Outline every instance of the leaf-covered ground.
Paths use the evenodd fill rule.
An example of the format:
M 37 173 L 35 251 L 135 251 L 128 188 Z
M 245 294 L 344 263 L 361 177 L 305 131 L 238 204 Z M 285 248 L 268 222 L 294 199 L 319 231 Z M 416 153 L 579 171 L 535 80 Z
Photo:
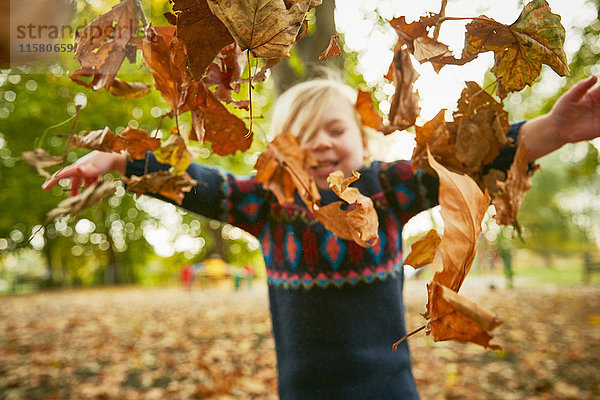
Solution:
M 257 282 L 250 291 L 235 292 L 215 289 L 186 291 L 178 288 L 149 289 L 137 288 L 101 289 L 48 293 L 0 298 L 0 399 L 182 399 L 277 399 L 274 345 L 271 334 L 265 286 Z M 464 294 L 497 313 L 505 322 L 496 332 L 495 341 L 503 346 L 503 352 L 487 351 L 475 345 L 456 343 L 435 343 L 420 333 L 410 340 L 414 361 L 414 372 L 423 399 L 600 399 L 600 285 L 576 287 L 503 290 L 478 289 L 468 286 L 463 289 Z M 407 284 L 406 297 L 409 329 L 420 326 L 425 302 L 425 281 L 412 281 Z

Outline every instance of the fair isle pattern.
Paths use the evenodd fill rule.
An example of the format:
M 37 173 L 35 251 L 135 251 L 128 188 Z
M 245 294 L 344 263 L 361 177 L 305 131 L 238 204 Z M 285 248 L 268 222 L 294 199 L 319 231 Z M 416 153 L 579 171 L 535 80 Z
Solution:
M 258 238 L 264 256 L 269 285 L 288 288 L 304 288 L 352 285 L 386 279 L 401 272 L 401 233 L 403 225 L 416 213 L 436 203 L 438 182 L 436 178 L 422 179 L 420 175 L 413 174 L 410 162 L 401 160 L 391 163 L 374 162 L 368 167 L 360 169 L 361 179 L 351 184 L 372 200 L 379 220 L 379 240 L 373 247 L 364 248 L 351 241 L 341 239 L 326 229 L 307 208 L 297 195 L 294 204 L 280 205 L 273 194 L 265 189 L 253 177 L 239 178 L 223 171 L 192 163 L 186 171 L 199 182 L 184 198 L 182 205 L 184 209 L 240 227 Z M 127 163 L 126 176 L 139 175 L 143 172 L 145 159 Z M 169 165 L 158 163 L 152 153 L 146 155 L 150 171 L 168 170 Z M 331 190 L 321 191 L 322 206 L 339 200 Z
M 307 289 L 317 286 L 323 288 L 330 286 L 334 286 L 339 288 L 346 284 L 355 285 L 360 282 L 370 283 L 376 280 L 383 280 L 389 277 L 394 277 L 403 271 L 401 263 L 402 256 L 399 252 L 395 260 L 389 260 L 386 266 L 378 266 L 366 267 L 359 271 L 350 270 L 347 274 L 342 274 L 338 272 L 326 273 L 322 272 L 315 276 L 313 276 L 308 273 L 301 275 L 293 273 L 274 271 L 267 268 L 267 280 L 270 285 L 280 286 L 287 289 L 291 288 L 296 289 L 300 287 Z

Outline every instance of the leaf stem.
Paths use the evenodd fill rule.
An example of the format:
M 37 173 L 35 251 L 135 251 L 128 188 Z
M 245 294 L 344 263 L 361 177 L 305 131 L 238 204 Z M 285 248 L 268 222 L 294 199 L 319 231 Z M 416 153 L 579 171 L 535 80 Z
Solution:
M 433 39 L 437 41 L 439 37 L 439 33 L 442 20 L 445 16 L 445 9 L 447 4 L 447 0 L 442 0 L 441 7 L 438 15 L 439 15 L 440 19 L 438 21 L 435 26 L 433 35 Z
M 396 351 L 399 344 L 400 344 L 405 340 L 411 336 L 419 332 L 424 329 L 429 325 L 428 324 L 421 326 L 421 327 L 414 330 L 403 337 L 392 345 L 392 351 Z
M 141 4 L 140 0 L 136 0 L 135 3 L 137 13 L 141 20 L 143 28 L 145 29 L 149 25 L 147 17 L 143 8 Z
M 252 96 L 252 92 L 253 88 L 252 83 L 253 78 L 252 76 L 251 67 L 250 50 L 246 50 L 247 52 L 248 79 L 248 83 L 249 87 L 248 89 L 249 93 L 249 114 L 250 124 L 248 133 L 246 134 L 246 138 L 248 138 L 252 136 L 253 124 L 253 115 Z
M 51 126 L 45 129 L 41 136 L 35 140 L 34 144 L 34 148 L 40 148 L 43 146 L 43 142 L 48 131 L 55 128 L 59 127 L 67 123 L 72 120 L 76 116 L 74 115 L 61 122 Z

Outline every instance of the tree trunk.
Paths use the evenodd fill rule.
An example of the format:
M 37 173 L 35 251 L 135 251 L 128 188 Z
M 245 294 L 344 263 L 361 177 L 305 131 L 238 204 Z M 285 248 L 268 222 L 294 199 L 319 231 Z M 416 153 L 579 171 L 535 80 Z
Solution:
M 331 38 L 336 32 L 334 18 L 335 0 L 324 0 L 322 4 L 315 8 L 315 14 L 316 22 L 314 32 L 310 35 L 300 39 L 294 47 L 299 58 L 304 68 L 304 73 L 298 74 L 291 65 L 290 60 L 285 59 L 272 69 L 277 95 L 288 89 L 295 84 L 308 79 L 314 78 L 318 76 L 318 68 L 324 66 L 342 72 L 343 70 L 343 58 L 339 56 L 327 59 L 324 63 L 319 60 L 319 56 L 325 51 L 329 44 Z

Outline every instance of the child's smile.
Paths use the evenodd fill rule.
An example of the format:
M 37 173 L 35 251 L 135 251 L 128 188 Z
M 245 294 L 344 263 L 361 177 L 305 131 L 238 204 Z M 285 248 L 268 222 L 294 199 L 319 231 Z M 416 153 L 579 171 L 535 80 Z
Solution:
M 314 178 L 319 189 L 329 189 L 327 179 L 328 175 L 336 170 L 340 170 L 347 176 L 351 174 L 353 170 L 357 170 L 364 164 L 365 152 L 361 131 L 356 121 L 353 106 L 344 98 L 335 96 L 328 101 L 318 125 L 316 131 L 311 133 L 304 145 L 313 152 L 318 162 L 317 167 L 312 167 L 309 171 Z

